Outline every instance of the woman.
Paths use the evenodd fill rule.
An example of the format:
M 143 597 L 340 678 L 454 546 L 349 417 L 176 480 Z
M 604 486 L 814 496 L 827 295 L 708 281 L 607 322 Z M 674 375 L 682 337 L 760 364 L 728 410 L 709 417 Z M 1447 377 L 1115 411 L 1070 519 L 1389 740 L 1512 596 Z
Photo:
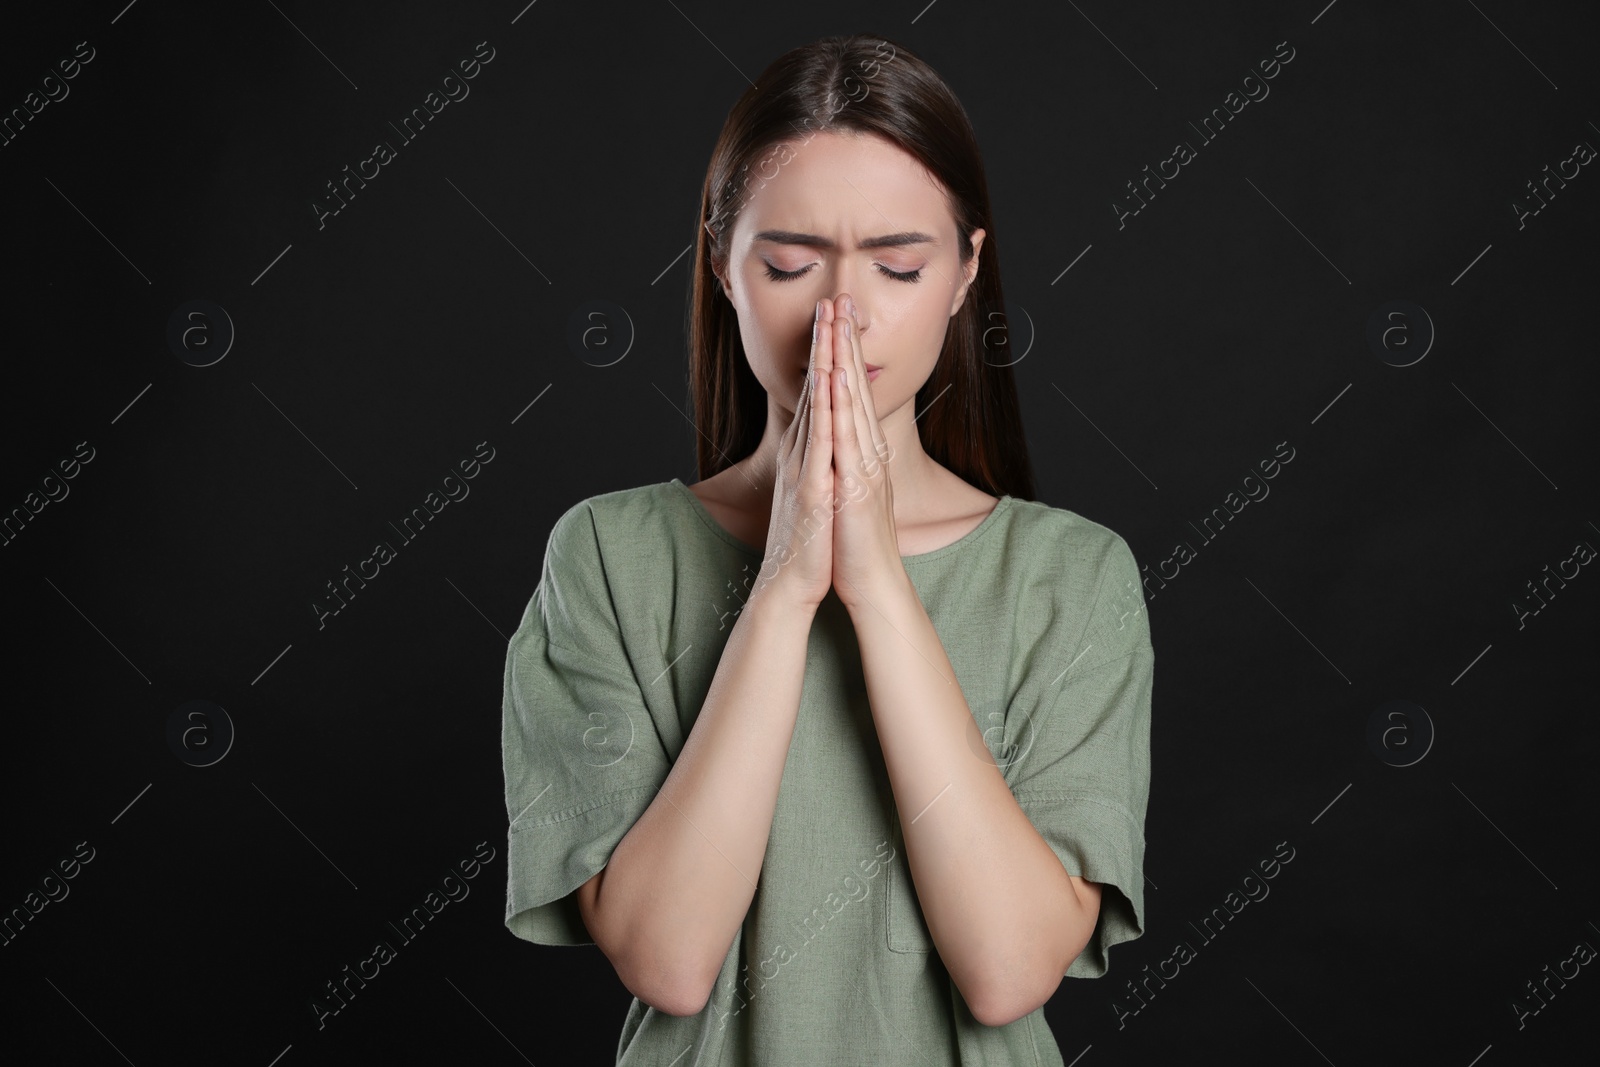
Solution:
M 617 1047 L 618 1064 L 1063 1063 L 1041 1009 L 1064 977 L 1104 975 L 1109 947 L 1143 934 L 1142 870 L 1153 655 L 1135 560 L 1119 535 L 1072 512 L 1035 502 L 1009 359 L 985 359 L 985 332 L 1002 300 L 982 159 L 961 105 L 926 63 L 878 36 L 824 39 L 780 57 L 728 115 L 702 194 L 690 351 L 702 477 L 597 495 L 565 511 L 550 533 L 541 579 L 509 648 L 504 679 L 504 761 L 510 834 L 507 927 L 539 944 L 597 944 L 634 997 Z

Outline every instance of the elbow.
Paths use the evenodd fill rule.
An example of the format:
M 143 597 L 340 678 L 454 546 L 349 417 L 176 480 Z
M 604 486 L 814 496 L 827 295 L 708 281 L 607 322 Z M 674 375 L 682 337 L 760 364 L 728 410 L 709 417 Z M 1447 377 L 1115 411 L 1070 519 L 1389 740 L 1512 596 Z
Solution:
M 1039 1006 L 1020 1007 L 1014 1002 L 1008 1002 L 1002 998 L 994 998 L 969 1002 L 969 1006 L 975 1020 L 986 1027 L 1001 1027 L 1016 1021 L 1029 1014 Z
M 1086 948 L 1098 924 L 1100 893 L 1097 884 L 1083 883 L 1090 886 L 1092 894 L 1086 906 L 1076 886 L 1072 887 L 1078 913 L 1065 924 L 1053 922 L 1046 928 L 1051 931 L 1069 931 L 1065 942 L 1049 936 L 1030 936 L 1006 955 L 989 959 L 981 980 L 973 982 L 977 996 L 966 998 L 974 1020 L 989 1027 L 1005 1026 L 1039 1010 L 1054 996 L 1071 966 Z
M 1051 987 L 1041 996 L 1036 994 L 1030 997 L 1023 997 L 994 990 L 973 1000 L 969 1000 L 969 1007 L 975 1020 L 987 1027 L 999 1027 L 1008 1025 L 1031 1014 L 1047 1003 L 1059 985 L 1059 978 L 1056 985 Z
M 1048 1002 L 1060 986 L 1065 970 L 1046 963 L 1041 966 L 1037 964 L 1030 967 L 1005 967 L 990 973 L 985 980 L 977 983 L 974 995 L 965 997 L 969 1008 L 976 1022 L 991 1027 L 1005 1026 L 1033 1013 Z
M 651 1006 L 666 1014 L 681 1017 L 688 1017 L 698 1015 L 703 1012 L 709 1000 L 709 989 L 701 991 L 690 991 L 693 995 L 686 997 L 662 998 L 659 1003 L 651 1003 Z
M 1013 991 L 1016 974 L 1010 976 L 1010 983 L 989 976 L 980 981 L 971 975 L 963 980 L 952 974 L 952 978 L 974 1019 L 983 1026 L 994 1027 L 1006 1025 L 1025 1014 L 1014 1011 L 1012 1006 L 1020 1004 Z
M 712 984 L 688 979 L 658 968 L 647 974 L 624 970 L 618 966 L 618 974 L 628 991 L 644 1004 L 667 1015 L 686 1017 L 700 1014 L 709 1002 Z
M 686 966 L 682 961 L 683 945 L 675 943 L 664 944 L 652 936 L 640 916 L 622 918 L 602 911 L 599 905 L 599 887 L 597 883 L 581 892 L 583 918 L 597 947 L 608 960 L 622 985 L 642 1003 L 665 1014 L 682 1017 L 700 1014 L 709 1001 L 717 973 L 697 960 Z
M 641 939 L 630 939 L 633 952 L 619 952 L 611 958 L 611 965 L 629 992 L 647 1005 L 670 1016 L 698 1016 L 710 1001 L 710 991 L 715 983 L 715 973 L 707 980 L 706 969 L 697 966 L 693 968 L 677 965 L 671 953 L 643 949 Z

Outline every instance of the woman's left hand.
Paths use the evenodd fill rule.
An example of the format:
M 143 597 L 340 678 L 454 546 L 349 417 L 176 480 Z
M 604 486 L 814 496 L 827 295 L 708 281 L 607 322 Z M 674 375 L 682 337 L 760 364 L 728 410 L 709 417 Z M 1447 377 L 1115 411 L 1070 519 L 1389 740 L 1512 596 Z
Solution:
M 888 466 L 893 457 L 878 421 L 850 296 L 842 294 L 834 301 L 824 301 L 824 328 L 818 330 L 831 346 L 830 354 L 818 353 L 817 365 L 832 367 L 833 449 L 835 496 L 833 523 L 833 589 L 847 609 L 874 602 L 889 581 L 905 578 L 895 523 L 891 481 Z

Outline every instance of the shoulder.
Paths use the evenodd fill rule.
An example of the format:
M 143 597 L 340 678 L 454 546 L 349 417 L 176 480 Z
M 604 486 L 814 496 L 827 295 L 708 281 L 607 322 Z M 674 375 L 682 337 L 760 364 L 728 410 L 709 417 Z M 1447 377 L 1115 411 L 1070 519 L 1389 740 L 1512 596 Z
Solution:
M 1051 614 L 1061 620 L 1072 619 L 1084 651 L 1093 646 L 1092 660 L 1126 654 L 1150 644 L 1139 562 L 1126 540 L 1113 529 L 1071 510 L 1036 501 L 1014 500 L 1007 552 L 1018 552 L 1030 578 L 1030 584 L 1050 604 Z
M 678 490 L 668 481 L 593 494 L 572 504 L 557 517 L 551 528 L 550 543 L 555 548 L 577 549 L 584 545 L 637 544 L 640 529 L 659 524 L 675 513 L 671 509 L 671 495 Z
M 680 512 L 672 508 L 669 494 L 676 491 L 670 481 L 600 493 L 580 499 L 566 507 L 553 521 L 545 542 L 541 572 L 546 587 L 589 588 L 598 599 L 600 591 L 621 583 L 632 588 L 658 564 L 675 538 L 671 523 L 681 521 Z
M 1091 567 L 1097 572 L 1108 570 L 1124 572 L 1137 571 L 1137 564 L 1131 548 L 1122 536 L 1110 528 L 1069 509 L 1053 506 L 1040 501 L 1013 498 L 1011 523 L 1013 540 L 1026 547 L 1030 555 L 1045 561 L 1053 559 Z
M 571 503 L 554 519 L 547 538 L 542 562 L 540 585 L 535 597 L 542 607 L 550 632 L 582 633 L 591 644 L 613 640 L 619 609 L 640 591 L 654 588 L 649 576 L 660 568 L 665 531 L 666 494 L 675 488 L 668 482 L 594 494 Z M 567 637 L 568 647 L 578 647 L 575 638 Z

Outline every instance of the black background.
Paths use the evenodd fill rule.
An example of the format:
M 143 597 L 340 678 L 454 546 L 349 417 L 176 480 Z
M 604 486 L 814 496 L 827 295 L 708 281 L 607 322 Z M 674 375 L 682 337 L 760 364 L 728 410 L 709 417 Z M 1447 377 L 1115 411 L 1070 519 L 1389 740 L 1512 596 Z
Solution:
M 1520 1029 L 1513 1001 L 1582 942 L 1598 946 L 1592 651 L 1599 580 L 1585 567 L 1521 625 L 1512 603 L 1600 531 L 1594 492 L 1594 244 L 1600 181 L 1590 164 L 1519 225 L 1527 183 L 1600 138 L 1592 5 L 1477 2 L 984 5 L 649 3 L 160 4 L 113 1 L 6 14 L 0 108 L 8 114 L 85 40 L 96 56 L 0 153 L 6 206 L 2 513 L 71 490 L 10 530 L 0 556 L 8 612 L 4 869 L 0 905 L 8 915 L 82 841 L 95 857 L 2 949 L 8 1060 L 75 1063 L 611 1062 L 629 996 L 597 949 L 530 946 L 503 929 L 506 823 L 499 757 L 500 671 L 555 517 L 584 496 L 673 478 L 695 481 L 683 327 L 698 191 L 721 120 L 748 80 L 785 49 L 832 32 L 878 31 L 929 60 L 962 98 L 984 147 L 1039 499 L 1111 526 L 1152 572 L 1184 541 L 1198 551 L 1148 602 L 1157 657 L 1144 938 L 1115 949 L 1106 979 L 1065 981 L 1046 1011 L 1068 1063 L 1161 1062 L 1534 1064 L 1592 1055 L 1599 977 L 1587 966 Z M 495 857 L 424 933 L 320 1031 L 308 1003 L 483 841 Z M 320 230 L 311 205 L 483 40 L 495 51 L 470 88 Z M 495 456 L 415 542 L 319 629 L 313 601 L 484 440 Z M 168 743 L 168 720 L 192 699 L 220 705 L 237 735 L 219 763 L 190 767 Z M 628 355 L 602 367 L 566 342 L 575 310 L 595 299 L 626 311 Z M 1189 130 L 1285 40 L 1296 55 L 1211 144 Z M 1213 943 L 1192 931 L 1282 841 L 1296 857 Z M 1295 457 L 1212 543 L 1192 529 L 1283 441 Z M 1198 156 L 1121 229 L 1113 205 L 1182 138 Z M 1198 955 L 1135 1016 L 1124 984 L 1182 941 Z M 215 316 L 177 350 L 166 342 L 173 313 L 193 299 L 223 308 L 236 334 L 221 361 Z M 1385 355 L 1366 342 L 1374 311 L 1398 299 L 1422 308 L 1437 334 L 1421 361 L 1422 319 L 1412 310 Z M 1375 747 L 1368 725 L 1394 699 L 1416 711 Z M 85 440 L 94 453 L 69 482 L 44 481 Z

